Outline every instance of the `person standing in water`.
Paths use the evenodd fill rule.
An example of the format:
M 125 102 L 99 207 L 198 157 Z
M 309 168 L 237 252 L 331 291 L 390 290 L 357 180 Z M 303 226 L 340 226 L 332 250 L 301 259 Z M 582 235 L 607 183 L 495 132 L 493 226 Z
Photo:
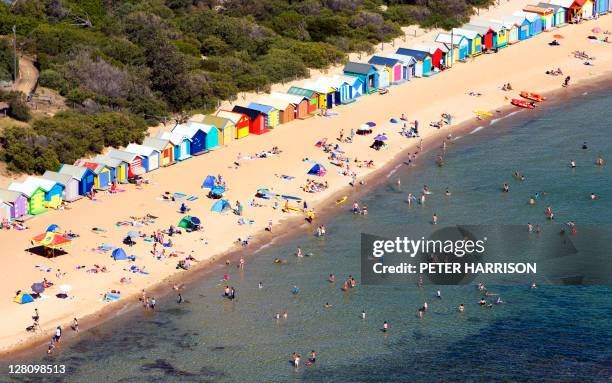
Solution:
M 384 321 L 382 331 L 386 333 L 389 329 L 389 325 L 387 321 Z
M 432 224 L 435 225 L 438 223 L 438 218 L 436 214 L 434 213 L 432 217 Z

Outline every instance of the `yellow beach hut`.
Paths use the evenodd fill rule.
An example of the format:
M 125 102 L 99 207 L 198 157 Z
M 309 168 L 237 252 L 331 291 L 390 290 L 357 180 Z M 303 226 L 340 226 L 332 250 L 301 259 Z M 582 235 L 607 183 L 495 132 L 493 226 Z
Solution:
M 329 109 L 333 108 L 334 104 L 334 96 L 336 89 L 329 84 L 327 84 L 321 81 L 317 81 L 313 82 L 307 82 L 301 87 L 315 92 L 319 94 L 319 99 L 318 104 L 320 109 Z
M 235 129 L 235 126 L 232 120 L 223 117 L 210 115 L 205 115 L 201 122 L 205 124 L 217 127 L 219 131 L 219 145 L 228 145 L 233 138 L 232 133 Z
M 519 40 L 519 32 L 518 34 L 519 27 L 515 20 L 515 18 L 511 16 L 508 17 L 505 17 L 500 20 L 491 20 L 492 23 L 499 23 L 503 25 L 506 30 L 506 40 L 508 45 L 516 44 Z

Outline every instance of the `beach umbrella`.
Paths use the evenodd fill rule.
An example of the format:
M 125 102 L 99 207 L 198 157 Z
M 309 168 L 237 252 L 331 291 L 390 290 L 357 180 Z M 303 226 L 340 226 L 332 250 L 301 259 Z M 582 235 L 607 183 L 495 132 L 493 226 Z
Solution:
M 563 39 L 564 37 L 565 36 L 558 34 L 553 35 L 554 38 L 559 39 Z
M 59 228 L 60 227 L 56 224 L 51 224 L 47 229 L 46 231 L 49 232 L 53 232 Z
M 368 125 L 370 127 L 375 127 L 376 125 L 376 123 L 372 122 L 367 122 L 366 125 Z
M 601 33 L 601 31 L 602 31 L 600 27 L 596 27 L 592 29 L 592 32 L 595 33 Z
M 36 293 L 40 293 L 44 292 L 45 288 L 43 284 L 44 283 L 33 283 L 31 286 L 31 290 Z
M 59 286 L 59 290 L 64 293 L 66 293 L 72 290 L 72 286 L 70 285 L 64 284 Z
M 374 139 L 374 140 L 379 141 L 386 141 L 387 139 L 388 138 L 384 135 L 378 134 L 380 135 L 377 135 Z
M 135 238 L 139 237 L 139 233 L 135 231 L 129 231 L 127 234 L 127 236 L 131 238 Z
M 190 221 L 193 225 L 197 226 L 201 224 L 201 220 L 197 217 L 192 216 L 190 219 Z

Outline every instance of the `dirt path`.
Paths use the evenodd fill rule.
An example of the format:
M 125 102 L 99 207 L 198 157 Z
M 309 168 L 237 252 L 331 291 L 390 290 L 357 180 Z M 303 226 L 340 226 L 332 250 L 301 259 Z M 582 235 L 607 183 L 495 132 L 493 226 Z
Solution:
M 15 86 L 15 90 L 23 92 L 27 97 L 35 86 L 38 80 L 39 73 L 34 65 L 32 60 L 25 56 L 20 56 L 19 63 L 19 77 L 17 82 Z

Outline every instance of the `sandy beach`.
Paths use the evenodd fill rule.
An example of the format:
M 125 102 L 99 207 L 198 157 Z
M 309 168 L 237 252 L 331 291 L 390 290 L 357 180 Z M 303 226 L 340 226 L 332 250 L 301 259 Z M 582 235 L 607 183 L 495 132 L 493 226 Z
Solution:
M 254 207 L 248 204 L 258 188 L 269 188 L 271 192 L 301 197 L 317 212 L 328 202 L 348 194 L 344 206 L 348 209 L 353 201 L 350 194 L 345 192 L 352 177 L 342 175 L 315 143 L 327 137 L 327 143 L 338 144 L 351 160 L 373 161 L 375 166 L 368 168 L 350 164 L 359 181 L 373 175 L 386 164 L 404 159 L 415 151 L 420 139 L 400 136 L 401 125 L 388 122 L 404 113 L 410 121 L 418 120 L 420 134 L 426 146 L 439 145 L 449 133 L 456 134 L 458 124 L 475 120 L 474 110 L 491 111 L 494 115 L 522 90 L 544 93 L 559 89 L 566 74 L 574 84 L 604 79 L 612 75 L 612 44 L 594 43 L 587 39 L 594 27 L 612 31 L 612 14 L 599 19 L 545 33 L 502 50 L 497 54 L 483 55 L 430 78 L 415 80 L 401 86 L 391 87 L 388 94 L 367 96 L 356 103 L 335 109 L 340 114 L 331 118 L 315 117 L 284 125 L 262 136 L 251 136 L 209 153 L 145 175 L 150 182 L 141 189 L 128 185 L 125 192 L 114 194 L 99 193 L 96 201 L 82 200 L 69 205 L 69 210 L 48 212 L 26 222 L 29 230 L 0 232 L 2 251 L 0 277 L 4 282 L 0 288 L 0 310 L 4 315 L 0 336 L 0 351 L 5 352 L 42 340 L 48 340 L 57 325 L 67 325 L 75 317 L 100 316 L 127 303 L 136 304 L 141 291 L 157 285 L 170 289 L 169 277 L 179 278 L 223 258 L 229 251 L 240 250 L 248 267 L 249 257 L 254 256 L 252 244 L 242 249 L 236 239 L 270 240 L 279 233 L 298 230 L 303 233 L 313 232 L 318 223 L 303 225 L 304 214 L 297 212 L 286 213 L 272 207 L 274 200 L 256 200 L 264 206 Z M 166 192 L 199 196 L 194 202 L 185 201 L 193 214 L 202 220 L 203 231 L 172 236 L 173 246 L 169 250 L 178 252 L 178 258 L 156 259 L 151 253 L 152 244 L 139 239 L 125 252 L 138 258 L 133 263 L 112 260 L 109 253 L 93 251 L 102 243 L 119 246 L 129 230 L 139 230 L 146 234 L 176 225 L 182 217 L 178 212 L 181 201 L 169 202 L 159 198 Z M 80 235 L 67 250 L 68 254 L 49 259 L 27 252 L 31 237 L 43 232 L 51 223 Z M 228 186 L 225 197 L 234 205 L 237 200 L 244 206 L 242 217 L 229 213 L 221 215 L 209 211 L 215 200 L 208 199 L 201 185 L 206 175 L 222 175 Z M 16 290 L 29 291 L 31 283 L 40 282 L 44 277 L 56 284 L 44 292 L 48 298 L 20 306 L 12 301 Z M 318 180 L 330 184 L 324 192 L 306 193 L 300 187 L 313 177 L 306 174 L 313 164 L 306 157 L 327 167 L 327 175 Z M 345 136 L 368 120 L 376 123 L 373 136 L 355 136 L 353 143 L 340 143 L 337 139 L 341 130 Z M 494 18 L 521 8 L 525 1 L 515 1 L 475 18 Z M 130 217 L 142 217 L 148 214 L 155 216 L 154 222 L 141 227 L 116 226 L 117 221 L 131 221 Z M 369 148 L 374 135 L 384 132 L 388 135 L 388 150 L 375 151 Z M 34 308 L 39 308 L 42 331 L 35 334 L 26 333 L 25 328 L 31 324 Z M 452 126 L 438 129 L 429 126 L 430 121 L 438 121 L 442 113 L 452 114 Z M 191 254 L 199 261 L 188 271 L 176 269 L 177 261 Z M 593 66 L 586 66 L 571 54 L 575 50 L 585 51 L 596 58 Z M 264 158 L 244 159 L 275 146 L 282 150 L 282 154 Z M 113 303 L 102 302 L 102 296 L 112 290 L 120 290 L 121 298 Z M 68 299 L 57 299 L 58 285 L 72 286 Z M 548 45 L 556 33 L 562 34 L 561 46 L 552 47 Z M 548 76 L 545 71 L 561 67 L 565 76 Z M 126 271 L 132 264 L 145 269 L 148 275 Z M 105 266 L 108 272 L 88 273 L 95 265 Z M 515 91 L 505 93 L 499 89 L 505 83 L 511 83 Z M 132 284 L 120 284 L 121 277 L 130 277 Z M 264 232 L 271 220 L 273 233 Z M 481 93 L 480 97 L 468 96 L 470 91 Z M 104 228 L 103 232 L 92 232 L 93 227 Z M 238 224 L 240 218 L 253 223 Z M 50 268 L 50 272 L 43 271 L 37 265 Z M 572 85 L 564 91 L 572 92 Z M 282 175 L 296 177 L 289 180 Z M 239 159 L 240 167 L 233 165 Z

